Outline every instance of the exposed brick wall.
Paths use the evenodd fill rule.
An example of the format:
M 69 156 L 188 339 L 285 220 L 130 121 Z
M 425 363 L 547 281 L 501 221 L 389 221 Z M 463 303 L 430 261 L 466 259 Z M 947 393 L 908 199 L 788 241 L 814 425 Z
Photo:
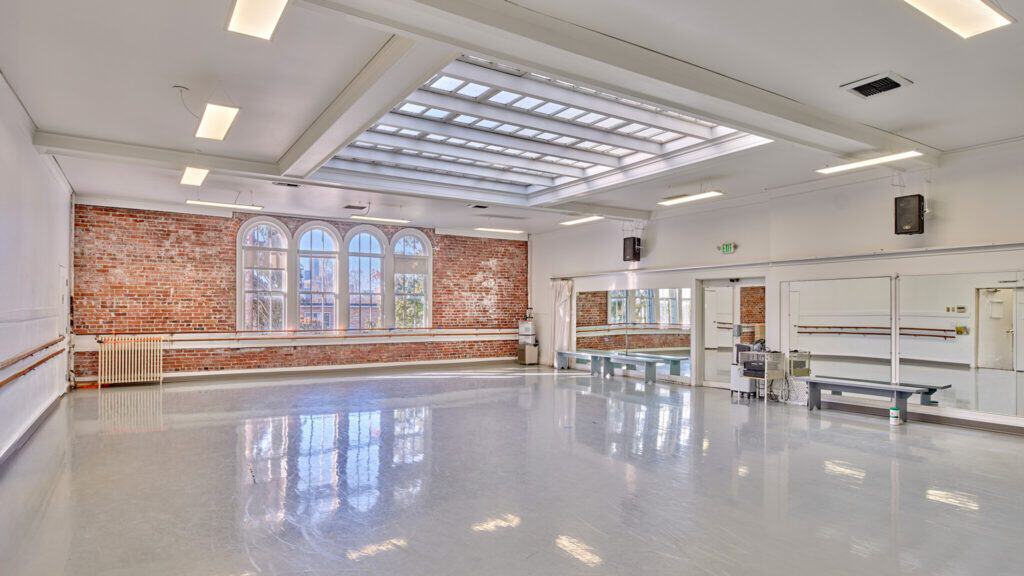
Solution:
M 234 369 L 254 369 L 361 364 L 368 363 L 504 357 L 515 356 L 517 343 L 513 340 L 487 340 L 483 341 L 440 342 L 420 342 L 381 344 L 267 347 L 253 348 L 231 348 L 167 350 L 164 354 L 164 371 L 169 373 L 180 372 L 211 371 Z M 75 356 L 75 370 L 78 377 L 96 376 L 98 355 L 94 352 L 77 352 Z
M 256 215 L 238 214 L 231 218 L 81 205 L 75 207 L 74 282 L 74 326 L 76 334 L 155 332 L 159 333 L 230 332 L 236 330 L 236 234 L 244 222 Z M 428 229 L 419 229 L 433 242 L 433 326 L 437 328 L 514 328 L 528 306 L 528 275 L 527 242 L 439 235 Z M 168 352 L 169 369 L 175 369 L 175 356 L 183 357 L 183 370 L 234 368 L 247 363 L 253 367 L 355 363 L 514 355 L 514 342 L 480 342 L 474 347 L 470 343 L 392 344 L 383 345 L 265 348 L 260 355 L 248 349 Z M 357 222 L 324 220 L 343 237 Z M 280 221 L 293 233 L 308 219 L 281 217 Z M 83 374 L 91 370 L 89 355 L 75 355 L 84 363 L 77 371 Z M 390 240 L 402 227 L 378 226 Z
M 74 250 L 74 328 L 77 333 L 230 331 L 235 329 L 235 238 L 240 221 L 226 218 L 79 205 L 75 207 Z
M 433 265 L 433 323 L 436 328 L 489 327 L 518 327 L 518 321 L 524 317 L 528 303 L 528 251 L 526 242 L 443 235 L 435 237 L 435 251 Z
M 590 291 L 577 293 L 576 320 L 576 326 L 594 326 L 607 325 L 608 299 L 608 291 Z
M 686 334 L 631 334 L 627 337 L 624 333 L 615 335 L 593 336 L 577 336 L 576 345 L 577 350 L 581 349 L 604 350 L 615 350 L 628 348 L 633 349 L 651 349 L 686 348 L 690 347 L 690 336 Z
M 765 287 L 762 286 L 740 287 L 740 322 L 743 324 L 763 324 L 765 321 Z M 755 333 L 752 331 L 744 331 L 741 335 L 740 341 L 747 344 L 753 343 L 755 339 Z

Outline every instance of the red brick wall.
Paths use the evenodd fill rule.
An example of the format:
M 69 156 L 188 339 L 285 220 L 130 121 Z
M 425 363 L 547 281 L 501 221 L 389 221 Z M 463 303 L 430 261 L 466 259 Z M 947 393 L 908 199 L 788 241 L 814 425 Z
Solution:
M 257 348 L 226 348 L 169 350 L 164 352 L 164 371 L 169 373 L 178 372 L 213 371 L 233 369 L 253 369 L 360 364 L 365 363 L 508 357 L 515 355 L 516 344 L 515 340 L 490 340 L 484 341 L 394 343 L 389 344 L 261 347 Z M 75 370 L 78 377 L 96 376 L 97 368 L 97 352 L 78 352 L 75 356 Z
M 690 347 L 690 336 L 686 334 L 631 334 L 628 337 L 624 334 L 600 336 L 577 336 L 576 343 L 576 349 L 610 350 L 627 349 L 649 349 L 686 348 Z
M 236 236 L 241 225 L 254 215 L 238 214 L 231 218 L 80 205 L 75 208 L 74 272 L 75 276 L 73 321 L 76 334 L 159 332 L 230 332 L 236 330 Z M 513 328 L 524 314 L 528 303 L 527 242 L 439 235 L 428 229 L 420 229 L 433 242 L 433 326 L 437 328 Z M 167 352 L 168 370 L 193 370 L 235 368 L 242 364 L 253 367 L 354 363 L 514 355 L 514 342 L 409 344 L 297 347 Z M 94 371 L 94 354 L 75 354 L 81 360 L 80 375 Z M 326 220 L 343 237 L 357 222 Z M 307 219 L 278 217 L 293 234 Z M 382 225 L 378 227 L 389 239 L 402 228 Z
M 761 286 L 754 286 L 752 287 L 741 287 L 740 292 L 740 322 L 744 324 L 763 324 L 765 321 L 765 287 Z
M 608 295 L 607 291 L 591 291 L 577 293 L 576 320 L 576 326 L 594 326 L 607 325 L 608 305 Z

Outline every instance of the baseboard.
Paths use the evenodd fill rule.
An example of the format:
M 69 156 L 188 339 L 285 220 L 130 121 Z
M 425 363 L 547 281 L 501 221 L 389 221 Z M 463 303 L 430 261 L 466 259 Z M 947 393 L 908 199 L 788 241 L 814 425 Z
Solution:
M 67 392 L 66 391 L 53 399 L 50 403 L 21 434 L 14 442 L 0 453 L 0 470 L 3 469 L 7 461 L 11 458 L 22 448 L 55 410 Z
M 190 380 L 234 376 L 309 373 L 384 368 L 439 365 L 492 362 L 506 362 L 517 358 L 513 356 L 507 357 L 467 358 L 374 363 L 266 368 L 218 370 L 164 373 L 164 381 Z M 76 388 L 86 389 L 95 388 L 97 376 L 81 377 L 76 382 Z

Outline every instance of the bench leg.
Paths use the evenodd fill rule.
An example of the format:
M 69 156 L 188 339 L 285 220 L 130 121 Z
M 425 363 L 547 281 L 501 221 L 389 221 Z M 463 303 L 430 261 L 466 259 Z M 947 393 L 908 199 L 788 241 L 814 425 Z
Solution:
M 602 363 L 600 358 L 595 358 L 591 357 L 590 362 L 591 376 L 601 376 Z
M 652 384 L 656 382 L 657 376 L 657 365 L 654 363 L 645 363 L 645 384 Z
M 907 396 L 902 394 L 898 394 L 896 398 L 896 405 L 899 410 L 900 415 L 900 419 L 903 423 L 908 421 L 908 407 Z
M 603 358 L 603 364 L 602 362 L 603 369 L 602 376 L 609 378 L 614 377 L 614 366 L 611 358 Z
M 670 364 L 670 374 L 676 376 L 681 376 L 681 361 L 672 361 Z
M 925 405 L 932 406 L 938 405 L 938 403 L 932 399 L 932 395 L 937 391 L 934 390 L 928 390 L 928 391 L 921 393 L 920 402 L 921 405 Z
M 821 392 L 820 388 L 812 384 L 808 384 L 808 410 L 821 409 Z
M 555 368 L 558 369 L 567 369 L 569 362 L 567 357 L 562 355 L 556 355 Z

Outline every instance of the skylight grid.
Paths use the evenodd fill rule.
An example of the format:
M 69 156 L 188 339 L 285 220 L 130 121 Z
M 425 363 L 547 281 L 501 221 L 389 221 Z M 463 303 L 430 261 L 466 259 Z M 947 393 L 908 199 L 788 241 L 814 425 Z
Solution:
M 427 152 L 421 152 L 409 149 L 402 149 L 399 153 L 411 156 L 418 156 L 422 158 L 437 159 L 440 163 L 438 167 L 434 168 L 404 162 L 398 157 L 395 161 L 368 159 L 354 155 L 341 153 L 338 158 L 355 162 L 400 168 L 408 170 L 445 174 L 473 179 L 483 179 L 513 184 L 524 185 L 523 181 L 515 179 L 514 174 L 520 174 L 553 179 L 559 176 L 549 172 L 461 158 L 448 157 Z M 508 178 L 489 177 L 466 172 L 459 169 L 459 165 L 468 165 L 511 173 Z M 359 142 L 357 147 L 392 152 L 396 150 L 392 147 L 372 144 L 364 142 Z

